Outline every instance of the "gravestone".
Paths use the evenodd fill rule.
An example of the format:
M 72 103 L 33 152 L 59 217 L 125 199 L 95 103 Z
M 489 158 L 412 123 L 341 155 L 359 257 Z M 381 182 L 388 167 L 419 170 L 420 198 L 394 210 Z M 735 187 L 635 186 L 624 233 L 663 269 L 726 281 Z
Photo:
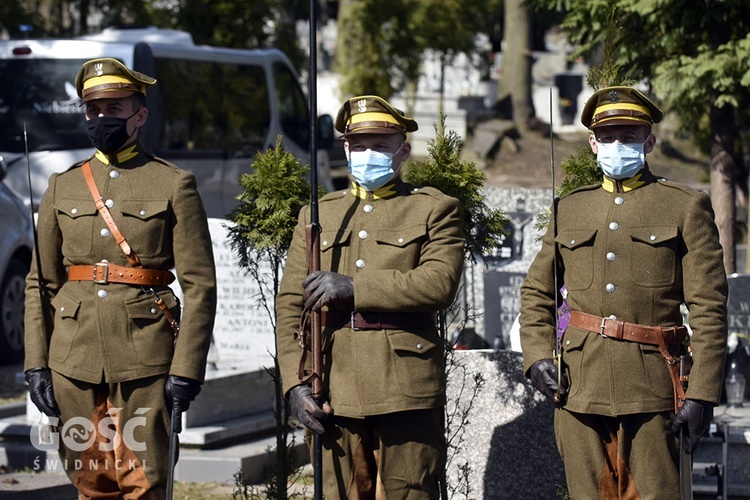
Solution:
M 259 265 L 259 274 L 264 277 L 265 282 L 263 290 L 254 278 L 239 266 L 239 261 L 228 240 L 228 220 L 209 218 L 208 222 L 211 238 L 216 269 L 217 291 L 217 307 L 208 362 L 208 370 L 233 371 L 253 371 L 267 367 L 273 364 L 271 353 L 275 352 L 275 340 L 272 325 L 268 311 L 273 312 L 274 297 L 271 291 L 271 267 L 266 261 Z M 170 285 L 184 306 L 183 293 L 177 280 Z M 265 293 L 266 306 L 261 303 L 261 293 Z
M 527 274 L 523 273 L 500 271 L 488 271 L 485 275 L 484 299 L 486 304 L 492 304 L 492 307 L 486 309 L 485 328 L 488 335 L 495 335 L 487 339 L 490 345 L 497 349 L 510 349 L 517 344 L 515 338 L 511 338 L 513 326 L 520 310 L 520 301 L 521 297 L 520 288 Z
M 728 332 L 738 334 L 740 338 L 738 346 L 734 353 L 728 355 L 728 361 L 732 358 L 736 360 L 745 378 L 746 383 L 745 390 L 745 402 L 750 401 L 750 353 L 747 352 L 750 348 L 750 274 L 733 274 L 728 277 L 729 291 L 727 307 L 728 315 Z M 730 367 L 728 362 L 725 370 Z
M 236 428 L 218 432 L 211 426 L 224 422 L 240 421 L 252 416 L 271 412 L 274 400 L 274 386 L 266 368 L 272 368 L 275 343 L 273 328 L 268 311 L 273 311 L 274 298 L 270 290 L 271 271 L 269 263 L 261 263 L 259 271 L 266 281 L 266 306 L 261 305 L 261 287 L 254 278 L 241 268 L 228 240 L 228 220 L 210 218 L 208 222 L 211 235 L 217 278 L 217 309 L 205 381 L 200 395 L 190 406 L 184 417 L 186 432 L 180 437 L 184 444 L 207 445 L 237 436 L 246 431 L 260 431 L 255 424 L 228 424 Z M 196 428 L 208 427 L 207 432 L 190 432 Z M 178 284 L 175 293 L 182 295 Z
M 268 310 L 273 312 L 274 298 L 270 290 L 271 269 L 267 262 L 262 263 L 259 270 L 261 275 L 268 279 L 265 291 L 267 303 L 263 308 L 260 302 L 262 290 L 254 278 L 248 275 L 238 264 L 238 258 L 231 248 L 228 238 L 227 220 L 209 218 L 209 228 L 211 233 L 217 276 L 217 309 L 213 334 L 213 340 L 211 361 L 216 364 L 216 368 L 223 370 L 254 371 L 272 365 L 271 353 L 275 352 L 275 342 L 273 330 Z
M 540 214 L 548 212 L 552 199 L 552 189 L 514 187 L 510 188 L 488 186 L 483 190 L 488 207 L 504 209 L 509 219 L 508 231 L 501 248 L 489 255 L 485 261 L 467 265 L 464 274 L 464 289 L 459 297 L 462 306 L 470 311 L 470 315 L 478 319 L 474 325 L 478 334 L 493 347 L 518 349 L 517 328 L 512 326 L 520 310 L 520 287 L 530 266 L 541 247 L 540 238 L 544 233 L 536 228 Z
M 558 489 L 566 484 L 563 465 L 556 447 L 553 428 L 553 404 L 531 386 L 530 382 L 523 376 L 521 353 L 505 350 L 451 351 L 448 362 L 447 417 L 449 432 L 449 461 L 447 469 L 448 497 L 491 500 L 542 499 L 558 499 Z M 482 381 L 478 387 L 478 376 Z M 459 429 L 458 422 L 464 422 Z

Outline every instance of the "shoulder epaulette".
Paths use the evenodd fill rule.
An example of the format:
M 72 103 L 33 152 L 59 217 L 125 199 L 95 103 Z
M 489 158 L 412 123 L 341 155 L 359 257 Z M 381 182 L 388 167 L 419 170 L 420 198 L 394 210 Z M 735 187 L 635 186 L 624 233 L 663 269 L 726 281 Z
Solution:
M 597 190 L 597 189 L 601 188 L 601 184 L 600 183 L 598 184 L 594 184 L 586 185 L 578 187 L 567 193 L 563 196 L 560 198 L 564 198 L 576 193 L 587 191 Z
M 70 171 L 74 169 L 79 168 L 85 163 L 91 160 L 94 156 L 93 155 L 85 159 L 79 161 L 75 163 L 66 169 L 64 172 Z
M 173 163 L 163 158 L 155 156 L 151 153 L 145 152 L 144 154 L 150 158 L 154 161 L 158 162 L 167 166 L 175 166 Z
M 340 199 L 346 195 L 350 188 L 340 189 L 326 194 L 319 199 L 319 202 L 330 201 Z
M 441 198 L 447 196 L 447 195 L 438 189 L 434 187 L 430 186 L 421 186 L 421 187 L 409 184 L 405 184 L 407 185 L 409 194 L 417 194 L 426 195 L 430 196 L 434 198 Z
M 657 183 L 664 186 L 682 191 L 688 194 L 694 194 L 698 191 L 689 185 L 682 183 L 670 180 L 666 178 L 662 177 L 657 177 L 656 180 Z

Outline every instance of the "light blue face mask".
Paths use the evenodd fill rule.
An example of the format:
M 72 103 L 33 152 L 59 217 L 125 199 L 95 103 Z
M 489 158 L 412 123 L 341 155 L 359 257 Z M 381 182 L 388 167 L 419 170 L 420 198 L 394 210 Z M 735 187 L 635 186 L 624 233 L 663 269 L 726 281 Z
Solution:
M 613 179 L 619 180 L 629 178 L 635 175 L 645 165 L 644 143 L 629 143 L 625 144 L 618 142 L 604 144 L 597 141 L 597 161 L 604 174 Z
M 393 157 L 401 150 L 401 146 L 395 153 L 381 152 L 368 149 L 365 151 L 351 151 L 349 155 L 349 171 L 356 182 L 368 191 L 374 191 L 379 188 L 384 186 L 394 175 L 393 162 Z

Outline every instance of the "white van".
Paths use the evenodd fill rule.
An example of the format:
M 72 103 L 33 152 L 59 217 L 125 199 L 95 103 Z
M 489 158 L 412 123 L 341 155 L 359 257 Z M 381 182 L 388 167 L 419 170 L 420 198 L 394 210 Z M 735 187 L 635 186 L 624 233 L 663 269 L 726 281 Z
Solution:
M 28 193 L 23 128 L 27 129 L 35 207 L 39 203 L 51 173 L 62 171 L 93 153 L 86 131 L 82 108 L 74 86 L 75 74 L 86 60 L 102 57 L 116 58 L 130 68 L 155 77 L 158 83 L 147 92 L 148 121 L 141 135 L 144 146 L 156 155 L 194 173 L 209 217 L 224 218 L 236 205 L 235 196 L 241 192 L 238 175 L 249 170 L 250 158 L 260 150 L 275 147 L 277 135 L 282 135 L 283 148 L 309 165 L 309 113 L 308 100 L 299 83 L 299 76 L 286 56 L 277 49 L 243 50 L 194 45 L 191 35 L 178 31 L 147 28 L 143 29 L 108 29 L 100 34 L 71 39 L 0 40 L 0 153 L 8 164 L 7 181 L 19 192 Z M 333 138 L 332 118 L 326 114 L 318 119 L 319 154 L 318 161 L 319 182 L 328 190 L 332 189 L 327 150 Z

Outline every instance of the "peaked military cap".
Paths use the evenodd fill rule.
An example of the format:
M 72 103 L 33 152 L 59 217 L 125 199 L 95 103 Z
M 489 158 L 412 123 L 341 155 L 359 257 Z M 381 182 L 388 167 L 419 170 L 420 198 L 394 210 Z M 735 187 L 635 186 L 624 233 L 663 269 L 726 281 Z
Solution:
M 83 103 L 96 99 L 109 98 L 120 98 L 129 96 L 135 92 L 139 92 L 145 95 L 147 87 L 156 83 L 156 79 L 144 74 L 131 70 L 119 61 L 112 58 L 101 58 L 88 61 L 83 64 L 77 74 L 75 83 L 78 94 Z
M 404 135 L 408 132 L 416 131 L 418 126 L 415 120 L 380 97 L 371 95 L 366 95 L 351 98 L 343 104 L 338 113 L 335 124 L 335 128 L 346 136 L 359 133 L 386 134 L 400 133 Z
M 584 107 L 581 117 L 582 124 L 590 129 L 601 126 L 620 125 L 635 125 L 642 124 L 651 125 L 660 121 L 663 116 L 662 111 L 640 91 L 634 88 L 626 86 L 614 86 L 600 89 L 589 98 Z

